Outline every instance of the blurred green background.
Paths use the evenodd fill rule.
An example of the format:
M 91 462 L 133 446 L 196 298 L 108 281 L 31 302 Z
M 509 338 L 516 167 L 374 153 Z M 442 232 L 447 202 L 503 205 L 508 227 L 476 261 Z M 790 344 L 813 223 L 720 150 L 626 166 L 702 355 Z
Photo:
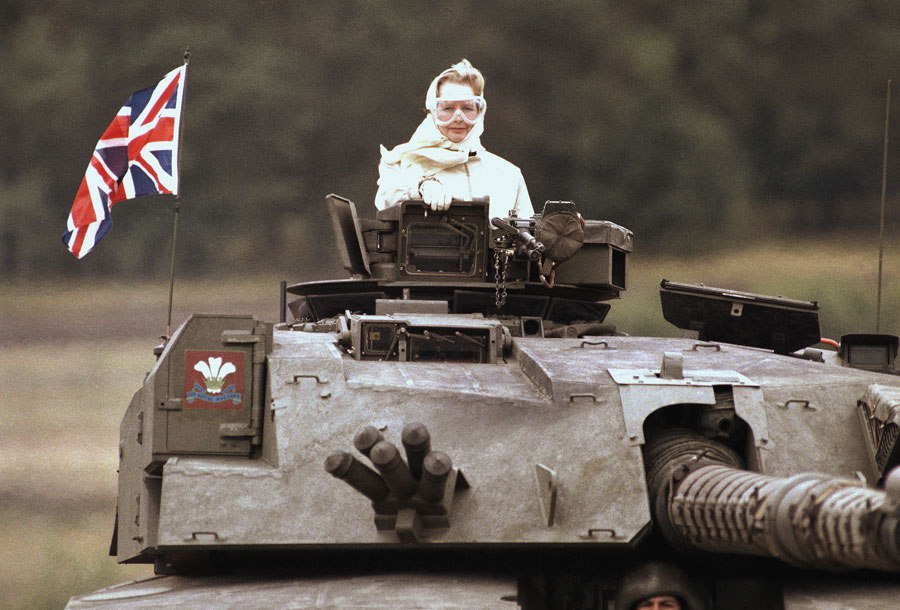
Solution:
M 464 56 L 485 72 L 489 105 L 484 144 L 521 167 L 537 207 L 547 199 L 574 199 L 586 216 L 613 220 L 634 230 L 641 250 L 704 250 L 767 237 L 877 229 L 886 83 L 900 60 L 900 3 L 868 0 L 778 2 L 774 0 L 670 1 L 405 1 L 111 2 L 1 0 L 0 5 L 0 239 L 0 274 L 5 278 L 165 275 L 172 213 L 169 198 L 138 199 L 115 207 L 113 230 L 85 260 L 77 262 L 59 245 L 67 215 L 97 139 L 133 91 L 152 85 L 181 62 L 184 48 L 191 47 L 182 150 L 183 246 L 178 252 L 180 270 L 202 273 L 276 271 L 291 277 L 323 260 L 317 232 L 329 223 L 321 201 L 333 191 L 355 200 L 364 214 L 372 214 L 379 143 L 390 147 L 407 140 L 422 117 L 425 89 L 435 74 Z M 889 179 L 896 183 L 898 163 L 891 163 Z
M 0 0 L 0 422 L 0 584 L 0 608 L 60 608 L 69 597 L 118 581 L 150 575 L 148 567 L 119 567 L 106 555 L 114 512 L 118 420 L 153 361 L 151 349 L 165 329 L 172 209 L 171 197 L 147 197 L 122 203 L 113 210 L 114 228 L 87 258 L 77 262 L 60 243 L 65 221 L 94 145 L 131 92 L 154 84 L 192 49 L 185 107 L 175 324 L 192 312 L 253 313 L 270 320 L 277 316 L 277 280 L 297 281 L 344 275 L 331 242 L 324 196 L 333 191 L 353 199 L 364 216 L 372 216 L 379 143 L 390 147 L 407 140 L 421 118 L 426 86 L 436 74 L 464 56 L 485 72 L 487 83 L 486 147 L 521 166 L 536 208 L 546 199 L 573 199 L 586 217 L 612 220 L 636 231 L 636 253 L 630 260 L 630 289 L 609 316 L 625 332 L 676 334 L 661 318 L 656 288 L 661 278 L 820 301 L 824 336 L 873 331 L 886 86 L 900 64 L 900 3 L 884 1 L 517 1 L 406 2 L 402 1 L 112 2 Z M 882 331 L 899 332 L 900 304 L 898 153 L 888 164 L 887 240 Z

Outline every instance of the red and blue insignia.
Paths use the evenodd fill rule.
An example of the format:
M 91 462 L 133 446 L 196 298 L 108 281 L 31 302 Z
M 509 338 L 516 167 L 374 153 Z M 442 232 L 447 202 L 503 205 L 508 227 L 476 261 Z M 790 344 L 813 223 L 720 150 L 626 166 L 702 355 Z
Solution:
M 244 352 L 233 351 L 185 350 L 185 408 L 212 409 L 243 409 L 245 356 Z

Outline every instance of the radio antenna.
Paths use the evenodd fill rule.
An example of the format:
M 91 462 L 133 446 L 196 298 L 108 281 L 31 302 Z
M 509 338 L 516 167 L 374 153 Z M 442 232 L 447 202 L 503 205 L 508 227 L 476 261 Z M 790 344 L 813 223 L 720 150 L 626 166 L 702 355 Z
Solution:
M 882 276 L 884 241 L 886 185 L 888 149 L 890 105 L 891 93 L 891 81 L 889 78 L 887 85 L 885 119 L 883 161 L 882 185 L 881 198 L 880 223 L 879 250 L 877 295 L 876 314 L 876 325 L 875 332 L 879 334 L 880 328 L 881 300 L 882 294 Z

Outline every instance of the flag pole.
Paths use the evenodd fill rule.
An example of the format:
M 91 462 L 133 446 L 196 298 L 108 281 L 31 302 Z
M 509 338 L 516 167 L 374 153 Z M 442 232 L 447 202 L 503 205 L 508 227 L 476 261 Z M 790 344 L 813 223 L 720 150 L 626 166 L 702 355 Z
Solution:
M 164 340 L 167 342 L 171 335 L 172 313 L 175 276 L 177 231 L 178 221 L 180 214 L 181 203 L 180 188 L 180 183 L 179 187 L 176 191 L 173 204 L 174 216 L 172 234 L 171 262 L 170 271 L 170 279 L 167 322 Z M 184 104 L 186 93 L 187 69 L 189 65 L 191 55 L 189 46 L 184 53 L 184 79 L 181 85 L 183 88 L 181 94 L 182 99 L 180 112 L 182 113 L 178 137 L 178 150 L 176 170 L 179 182 L 181 178 L 181 147 L 183 136 L 183 120 Z

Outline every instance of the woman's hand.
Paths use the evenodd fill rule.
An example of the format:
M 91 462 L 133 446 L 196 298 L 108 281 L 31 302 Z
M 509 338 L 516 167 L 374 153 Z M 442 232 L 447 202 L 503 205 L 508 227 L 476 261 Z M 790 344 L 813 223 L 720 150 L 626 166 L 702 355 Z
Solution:
M 423 200 L 433 211 L 443 211 L 449 208 L 451 203 L 452 197 L 448 189 L 438 180 L 434 178 L 430 178 L 421 182 L 419 190 Z

